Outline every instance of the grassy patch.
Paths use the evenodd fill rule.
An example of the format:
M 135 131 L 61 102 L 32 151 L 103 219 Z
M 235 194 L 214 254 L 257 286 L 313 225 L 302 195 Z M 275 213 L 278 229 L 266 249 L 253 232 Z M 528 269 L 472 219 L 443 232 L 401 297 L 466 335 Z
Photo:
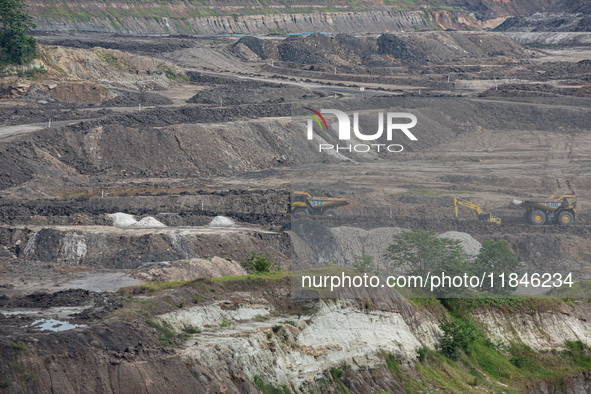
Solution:
M 176 335 L 173 331 L 166 327 L 152 320 L 147 319 L 149 320 L 146 321 L 148 325 L 160 331 L 163 335 L 158 338 L 163 346 L 166 346 L 170 344 L 170 340 L 177 336 Z
M 178 73 L 178 74 L 173 71 L 170 67 L 163 63 L 161 63 L 158 67 L 158 69 L 162 71 L 165 75 L 168 78 L 172 80 L 177 80 L 177 79 L 181 80 L 188 81 L 189 79 L 186 75 Z
M 18 341 L 20 342 L 11 342 L 10 344 L 12 348 L 16 351 L 23 351 L 27 349 L 26 345 L 24 342 Z
M 216 282 L 237 281 L 246 280 L 267 279 L 275 281 L 279 281 L 289 276 L 293 273 L 289 271 L 276 271 L 274 272 L 262 273 L 249 275 L 235 276 L 228 276 L 224 277 L 212 278 L 212 281 Z
M 454 6 L 434 5 L 436 6 L 430 6 L 424 9 L 426 11 L 436 11 L 440 10 L 451 11 L 463 11 L 461 8 Z
M 22 379 L 38 381 L 38 378 L 36 374 L 35 374 L 31 371 L 23 366 L 19 364 L 15 364 L 14 366 L 13 364 L 13 369 L 19 374 Z
M 151 282 L 147 283 L 137 286 L 131 288 L 137 288 L 141 289 L 138 293 L 142 293 L 146 292 L 151 293 L 162 291 L 162 290 L 173 289 L 187 285 L 188 281 L 173 281 L 169 282 Z M 128 287 L 123 289 L 129 289 Z
M 125 68 L 120 62 L 118 57 L 114 56 L 114 55 L 97 50 L 96 52 L 95 52 L 100 59 L 106 63 L 112 66 L 119 68 L 119 69 L 124 70 Z
M 283 385 L 281 389 L 275 387 L 269 384 L 265 384 L 258 374 L 253 377 L 253 381 L 259 389 L 263 394 L 290 394 L 290 392 L 287 386 Z

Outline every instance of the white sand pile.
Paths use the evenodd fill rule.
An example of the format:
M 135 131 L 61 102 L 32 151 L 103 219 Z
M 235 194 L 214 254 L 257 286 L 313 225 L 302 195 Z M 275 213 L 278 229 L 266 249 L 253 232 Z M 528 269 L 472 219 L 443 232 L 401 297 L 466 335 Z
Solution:
M 437 236 L 440 238 L 450 238 L 455 240 L 459 240 L 461 241 L 460 245 L 462 246 L 464 250 L 467 254 L 475 256 L 479 253 L 481 247 L 481 243 L 476 240 L 468 233 L 452 231 L 448 231 Z
M 141 221 L 136 221 L 133 215 L 118 212 L 113 214 L 107 214 L 107 218 L 108 217 L 113 220 L 113 225 L 117 227 L 126 228 L 156 228 L 165 227 L 167 226 L 152 217 L 146 217 L 140 220 Z
M 209 226 L 218 227 L 230 227 L 235 226 L 235 222 L 230 219 L 226 217 L 222 216 L 217 216 L 210 222 Z
M 107 218 L 108 217 L 113 220 L 113 225 L 117 227 L 129 227 L 136 223 L 138 223 L 137 222 L 132 215 L 119 212 L 117 213 L 111 214 L 107 214 Z
M 162 223 L 154 218 L 149 216 L 148 216 L 135 223 L 130 226 L 130 228 L 157 228 L 168 227 Z

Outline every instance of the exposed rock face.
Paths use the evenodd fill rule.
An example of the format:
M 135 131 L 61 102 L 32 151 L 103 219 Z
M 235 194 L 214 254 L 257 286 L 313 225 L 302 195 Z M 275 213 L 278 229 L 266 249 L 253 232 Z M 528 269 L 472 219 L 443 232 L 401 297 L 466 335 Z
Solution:
M 132 34 L 160 33 L 193 34 L 248 33 L 268 33 L 272 31 L 309 32 L 329 32 L 352 33 L 366 32 L 375 33 L 390 31 L 415 30 L 414 25 L 421 29 L 429 30 L 433 28 L 423 20 L 424 12 L 420 11 L 394 12 L 390 11 L 368 11 L 366 12 L 338 12 L 294 14 L 246 15 L 196 17 L 184 19 L 182 27 L 172 18 L 162 18 L 157 20 L 153 18 L 121 17 L 122 23 L 117 27 L 113 26 L 107 18 L 99 17 L 89 17 L 87 21 L 60 20 L 61 23 L 48 24 L 46 20 L 40 19 L 36 21 L 38 30 L 47 31 L 67 31 L 71 30 L 103 32 L 114 32 Z M 437 18 L 443 21 L 451 21 L 452 18 Z M 453 14 L 455 13 L 442 10 L 441 14 Z
M 263 300 L 256 300 L 246 295 L 236 309 L 230 309 L 222 303 L 205 307 L 195 307 L 159 316 L 162 321 L 167 321 L 178 333 L 188 326 L 206 330 L 197 340 L 190 339 L 182 355 L 195 374 L 203 364 L 218 372 L 218 376 L 231 375 L 237 369 L 249 379 L 257 375 L 276 386 L 286 385 L 297 388 L 302 384 L 311 384 L 326 370 L 335 365 L 350 364 L 355 370 L 378 369 L 382 363 L 376 355 L 381 351 L 393 353 L 408 362 L 416 359 L 416 350 L 422 346 L 434 348 L 440 333 L 439 327 L 403 299 L 393 300 L 371 311 L 360 310 L 356 302 L 339 300 L 333 303 L 319 302 L 317 312 L 312 316 L 299 318 L 287 324 L 279 317 L 257 322 L 251 320 L 258 315 L 266 316 L 272 308 Z M 207 327 L 218 327 L 226 321 L 234 323 L 226 330 L 229 335 L 214 334 L 216 330 Z M 283 324 L 281 329 L 274 333 L 271 326 Z M 412 311 L 414 318 L 405 313 Z
M 516 16 L 509 18 L 496 28 L 495 31 L 516 32 L 591 32 L 591 3 L 584 0 L 563 0 L 550 7 L 545 12 L 528 15 Z
M 505 34 L 521 44 L 538 43 L 549 45 L 560 45 L 583 46 L 591 45 L 591 35 L 584 32 L 580 33 L 562 32 L 549 32 L 543 31 L 541 32 L 530 32 L 526 33 L 516 32 L 506 32 Z
M 247 258 L 251 251 L 259 251 L 273 254 L 281 264 L 286 262 L 287 258 L 263 240 L 265 235 L 257 235 L 255 230 L 218 228 L 219 229 L 201 228 L 184 229 L 164 228 L 140 229 L 121 229 L 113 227 L 102 227 L 97 226 L 88 228 L 78 227 L 74 233 L 73 228 L 63 227 L 39 229 L 32 234 L 23 250 L 21 257 L 26 260 L 63 265 L 81 265 L 99 268 L 136 268 L 144 263 L 173 261 L 184 259 L 220 257 L 238 261 L 242 261 Z M 241 268 L 222 270 L 211 267 L 193 267 L 189 264 L 184 270 L 186 275 L 216 276 L 243 273 Z M 268 237 L 274 234 L 264 232 Z M 206 266 L 212 264 L 203 262 Z
M 388 372 L 381 354 L 388 353 L 395 355 L 402 370 L 412 375 L 418 347 L 435 348 L 441 335 L 437 318 L 418 309 L 402 297 L 385 300 L 373 300 L 369 308 L 363 300 L 311 301 L 301 304 L 292 303 L 286 286 L 274 284 L 261 290 L 234 291 L 191 307 L 179 308 L 167 303 L 169 310 L 150 319 L 171 329 L 175 334 L 186 333 L 188 327 L 202 331 L 184 338 L 170 338 L 174 346 L 165 348 L 157 342 L 163 332 L 140 321 L 125 322 L 116 317 L 90 326 L 56 333 L 16 332 L 0 336 L 0 370 L 7 393 L 89 393 L 101 392 L 114 394 L 175 392 L 180 393 L 258 393 L 252 381 L 256 374 L 265 382 L 277 387 L 285 384 L 290 391 L 296 391 L 301 385 L 308 389 L 317 388 L 321 379 L 330 378 L 330 368 L 352 368 L 346 385 L 353 394 L 362 394 L 369 385 L 374 389 L 401 392 L 400 377 Z M 591 341 L 591 329 L 588 322 L 591 315 L 588 305 L 574 306 L 562 305 L 560 310 L 540 310 L 536 313 L 503 312 L 499 309 L 483 310 L 474 315 L 484 326 L 493 341 L 520 341 L 536 350 L 562 350 L 565 340 Z M 554 382 L 532 382 L 528 389 L 530 393 L 562 392 L 575 394 L 586 392 L 590 382 L 588 375 L 579 374 L 562 382 L 558 391 Z M 295 307 L 305 308 L 306 314 L 276 315 Z M 85 296 L 101 300 L 99 293 Z
M 156 393 L 170 392 L 171 389 L 180 393 L 194 393 L 195 380 L 180 358 L 150 339 L 151 335 L 131 324 L 112 320 L 107 324 L 100 324 L 90 327 L 62 332 L 41 335 L 37 338 L 29 337 L 18 338 L 3 336 L 0 340 L 0 372 L 3 376 L 3 382 L 8 382 L 8 387 L 3 389 L 6 393 L 83 393 L 129 393 L 133 392 Z M 9 343 L 22 340 L 26 347 L 23 351 L 13 348 Z M 21 384 L 28 379 L 32 385 Z
M 537 313 L 517 313 L 506 314 L 496 310 L 478 314 L 477 319 L 484 323 L 490 338 L 508 344 L 512 341 L 521 342 L 538 351 L 557 349 L 563 349 L 566 341 L 580 341 L 587 342 L 591 336 L 591 327 L 588 322 L 591 318 L 591 311 L 586 307 L 564 308 L 560 311 L 545 311 L 541 310 Z

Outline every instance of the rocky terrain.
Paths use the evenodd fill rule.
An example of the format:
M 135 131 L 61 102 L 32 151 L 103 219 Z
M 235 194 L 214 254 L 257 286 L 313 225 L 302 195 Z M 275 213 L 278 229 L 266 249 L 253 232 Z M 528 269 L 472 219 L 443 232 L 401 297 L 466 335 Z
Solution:
M 523 45 L 528 34 L 552 33 L 518 28 L 511 17 L 498 32 L 452 31 L 497 22 L 509 16 L 543 11 L 585 16 L 585 4 L 523 1 L 492 2 L 447 0 L 442 2 L 344 3 L 325 11 L 320 4 L 303 4 L 319 12 L 253 14 L 285 4 L 159 4 L 145 15 L 147 4 L 138 5 L 134 15 L 123 11 L 123 4 L 67 3 L 73 13 L 50 13 L 47 5 L 32 4 L 40 29 L 140 33 L 173 33 L 167 37 L 36 33 L 42 50 L 33 64 L 7 71 L 1 83 L 0 119 L 0 392 L 25 393 L 303 393 L 431 392 L 582 393 L 591 390 L 591 335 L 588 282 L 591 278 L 590 109 L 591 54 L 587 47 Z M 384 255 L 394 235 L 410 230 L 432 230 L 438 237 L 456 239 L 472 259 L 485 241 L 506 241 L 522 275 L 544 272 L 572 275 L 576 285 L 547 291 L 519 285 L 514 297 L 455 299 L 415 298 L 392 289 L 384 295 L 367 289 L 335 299 L 316 292 L 295 291 L 293 272 L 329 267 L 355 270 L 360 256 L 372 257 L 372 271 L 401 274 Z M 571 226 L 526 224 L 514 198 L 543 198 L 556 194 L 577 194 L 577 218 Z M 290 195 L 298 189 L 319 196 L 347 198 L 335 217 L 289 215 Z M 398 127 L 370 142 L 366 137 L 385 127 L 384 112 L 411 113 L 417 118 L 412 141 Z M 354 112 L 352 138 L 339 140 L 339 119 L 325 112 L 316 124 L 306 113 L 326 109 Z M 455 354 L 445 353 L 450 320 L 476 335 Z M 482 222 L 466 207 L 453 214 L 453 197 L 465 198 L 501 218 L 501 224 Z M 277 271 L 252 276 L 241 263 L 258 252 L 275 262 Z M 284 33 L 289 30 L 319 34 L 209 37 L 225 33 Z M 347 145 L 402 146 L 403 151 L 342 149 Z M 341 150 L 322 151 L 319 144 L 341 145 Z M 314 132 L 307 136 L 308 119 Z
M 562 0 L 540 13 L 535 13 L 532 15 L 523 15 L 510 17 L 495 29 L 496 31 L 537 33 L 542 32 L 591 32 L 591 7 L 588 2 L 581 0 Z M 562 40 L 560 40 L 562 44 L 567 43 Z
M 508 16 L 527 14 L 541 11 L 554 4 L 557 0 L 512 0 L 503 2 L 476 0 L 405 1 L 401 0 L 382 2 L 361 1 L 353 3 L 340 0 L 326 3 L 305 0 L 287 4 L 277 1 L 270 1 L 263 4 L 249 1 L 241 1 L 231 4 L 215 1 L 204 4 L 186 3 L 175 1 L 164 4 L 158 3 L 144 3 L 132 6 L 123 1 L 105 3 L 98 1 L 87 2 L 69 1 L 61 5 L 47 5 L 40 3 L 28 2 L 38 30 L 48 32 L 70 32 L 115 33 L 141 35 L 154 34 L 209 35 L 222 34 L 277 34 L 291 32 L 329 32 L 354 33 L 367 32 L 376 33 L 406 30 L 435 30 L 443 28 L 463 29 L 467 27 L 495 26 Z

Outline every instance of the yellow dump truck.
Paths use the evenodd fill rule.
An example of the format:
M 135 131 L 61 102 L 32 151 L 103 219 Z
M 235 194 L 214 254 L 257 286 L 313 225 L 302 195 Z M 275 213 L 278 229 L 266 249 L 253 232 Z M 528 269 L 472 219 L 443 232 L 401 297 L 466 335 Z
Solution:
M 336 217 L 338 215 L 335 208 L 342 206 L 348 205 L 348 199 L 341 197 L 313 197 L 308 193 L 300 191 L 294 191 L 291 195 L 289 207 L 290 213 L 298 215 L 320 215 L 332 217 Z
M 572 224 L 576 218 L 576 208 L 577 204 L 575 194 L 556 194 L 544 199 L 513 199 L 514 204 L 527 209 L 523 215 L 524 221 L 529 224 L 540 225 L 547 223 L 566 225 Z

